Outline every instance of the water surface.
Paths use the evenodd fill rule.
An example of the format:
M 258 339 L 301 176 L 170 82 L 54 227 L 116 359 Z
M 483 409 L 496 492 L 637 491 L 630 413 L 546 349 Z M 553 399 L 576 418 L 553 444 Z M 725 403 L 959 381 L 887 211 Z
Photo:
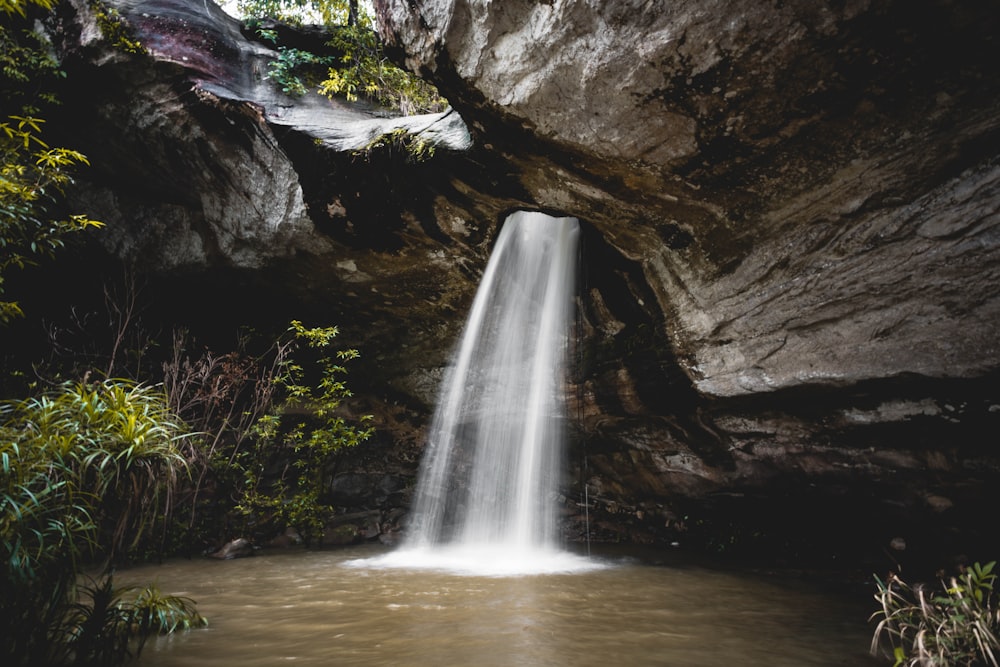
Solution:
M 732 573 L 687 565 L 649 565 L 634 561 L 615 561 L 614 566 L 578 573 L 507 577 L 462 576 L 424 570 L 345 567 L 346 562 L 383 555 L 381 547 L 368 546 L 334 551 L 268 553 L 234 561 L 182 560 L 120 572 L 120 583 L 157 581 L 164 592 L 194 597 L 211 627 L 150 640 L 138 664 L 144 667 L 316 665 L 381 666 L 387 665 L 505 667 L 523 666 L 612 667 L 667 665 L 678 667 L 853 667 L 883 664 L 867 657 L 870 628 L 865 621 L 871 606 L 864 596 L 825 591 L 818 586 L 784 577 Z

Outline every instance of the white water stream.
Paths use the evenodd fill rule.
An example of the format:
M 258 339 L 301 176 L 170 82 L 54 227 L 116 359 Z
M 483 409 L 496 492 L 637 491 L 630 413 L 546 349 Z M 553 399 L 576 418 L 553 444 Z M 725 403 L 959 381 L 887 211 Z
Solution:
M 579 224 L 575 218 L 556 218 L 537 212 L 516 212 L 507 218 L 487 266 L 451 366 L 446 376 L 422 463 L 406 544 L 402 549 L 381 560 L 380 565 L 435 568 L 474 574 L 521 574 L 586 569 L 590 563 L 558 549 L 555 499 L 563 466 L 565 403 L 563 391 L 568 341 L 572 325 L 578 250 Z

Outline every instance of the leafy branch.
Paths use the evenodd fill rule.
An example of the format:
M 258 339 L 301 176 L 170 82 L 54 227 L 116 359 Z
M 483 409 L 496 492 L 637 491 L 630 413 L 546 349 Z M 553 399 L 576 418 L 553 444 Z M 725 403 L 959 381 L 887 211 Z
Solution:
M 374 29 L 373 19 L 364 6 L 353 0 L 244 0 L 237 5 L 249 23 L 266 17 L 293 24 L 300 24 L 308 20 L 320 21 L 332 33 L 325 45 L 330 52 L 322 54 L 303 49 L 279 46 L 279 56 L 270 64 L 268 76 L 279 84 L 286 94 L 299 96 L 311 89 L 329 97 L 342 96 L 349 101 L 363 99 L 408 114 L 442 111 L 448 104 L 432 85 L 412 74 L 395 66 L 386 56 L 383 45 Z M 267 41 L 276 41 L 275 31 L 258 29 L 258 33 Z
M 321 501 L 326 466 L 333 455 L 343 449 L 353 447 L 368 439 L 373 433 L 370 414 L 361 416 L 357 424 L 348 421 L 342 409 L 343 402 L 353 396 L 342 376 L 347 372 L 345 363 L 360 356 L 356 349 L 338 350 L 333 356 L 326 351 L 339 331 L 336 327 L 307 328 L 300 321 L 292 321 L 288 331 L 290 335 L 272 381 L 281 399 L 274 404 L 271 412 L 260 417 L 251 431 L 255 447 L 242 451 L 233 463 L 243 476 L 242 492 L 236 509 L 250 522 L 268 519 L 278 524 L 295 527 L 307 542 L 320 537 L 327 508 Z M 306 367 L 296 360 L 296 353 L 303 347 L 320 352 L 312 370 L 318 374 L 318 381 L 308 384 Z M 268 470 L 278 461 L 284 461 L 280 474 L 269 479 Z
M 75 167 L 88 164 L 86 157 L 78 151 L 50 146 L 41 138 L 44 121 L 39 116 L 43 106 L 57 103 L 49 87 L 64 75 L 49 52 L 48 42 L 33 28 L 34 12 L 28 10 L 49 10 L 55 4 L 50 0 L 0 0 L 0 12 L 7 19 L 0 23 L 0 323 L 5 323 L 23 314 L 18 302 L 4 299 L 6 277 L 10 271 L 21 269 L 60 249 L 69 235 L 102 224 L 83 215 L 50 214 L 50 208 L 57 204 L 63 189 L 72 182 L 72 172 Z
M 39 137 L 43 120 L 30 116 L 12 115 L 0 123 L 0 254 L 0 297 L 4 294 L 5 274 L 12 269 L 22 269 L 36 262 L 38 258 L 51 256 L 64 245 L 68 235 L 91 228 L 99 228 L 103 224 L 78 213 L 64 218 L 47 216 L 47 208 L 72 180 L 71 172 L 74 166 L 90 164 L 81 152 L 65 148 L 52 148 Z M 6 322 L 23 314 L 17 302 L 0 300 L 0 322 Z

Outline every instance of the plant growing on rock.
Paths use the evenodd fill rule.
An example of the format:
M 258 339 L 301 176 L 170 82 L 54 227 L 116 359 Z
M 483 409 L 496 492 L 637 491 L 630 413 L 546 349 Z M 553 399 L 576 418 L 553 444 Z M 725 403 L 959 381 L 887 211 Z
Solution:
M 319 92 L 328 96 L 343 95 L 349 100 L 356 100 L 360 96 L 392 109 L 398 109 L 405 114 L 441 111 L 448 105 L 432 85 L 391 63 L 386 56 L 381 43 L 371 25 L 370 18 L 365 23 L 347 26 L 334 32 L 329 45 L 343 54 L 339 63 L 328 69 L 327 77 L 319 86 Z
M 279 56 L 271 65 L 269 76 L 278 83 L 286 94 L 301 95 L 317 83 L 315 74 L 317 67 L 325 69 L 326 74 L 318 81 L 318 92 L 328 96 L 342 95 L 351 102 L 362 98 L 406 114 L 440 111 L 448 105 L 434 86 L 395 65 L 389 60 L 374 28 L 373 20 L 365 5 L 355 0 L 241 0 L 236 4 L 243 16 L 252 23 L 263 18 L 271 18 L 293 24 L 319 20 L 331 33 L 326 45 L 331 53 L 319 54 L 297 48 L 279 46 Z M 260 35 L 272 42 L 275 38 L 274 31 L 260 30 Z
M 998 666 L 1000 659 L 1000 609 L 994 596 L 994 585 L 997 579 L 994 561 L 981 566 L 979 562 L 941 583 L 940 589 L 908 584 L 895 574 L 890 574 L 884 581 L 876 577 L 877 590 L 875 597 L 881 607 L 871 618 L 880 620 L 875 630 L 871 650 L 875 655 L 886 640 L 891 647 L 895 667 L 943 667 L 958 666 L 973 667 Z
M 105 39 L 113 46 L 125 53 L 140 54 L 146 54 L 147 50 L 133 35 L 127 22 L 118 11 L 101 0 L 92 0 L 91 7 L 100 30 Z
M 306 94 L 310 87 L 316 87 L 322 79 L 322 75 L 315 73 L 335 65 L 336 59 L 331 56 L 318 55 L 301 49 L 282 47 L 278 47 L 278 57 L 269 64 L 268 78 L 279 84 L 286 95 L 298 97 Z M 262 29 L 261 34 L 267 34 Z
M 425 162 L 434 156 L 435 146 L 421 137 L 418 133 L 412 132 L 404 128 L 399 128 L 392 131 L 378 135 L 362 148 L 354 151 L 353 155 L 369 161 L 376 152 L 383 151 L 389 152 L 398 151 L 402 153 L 409 162 Z

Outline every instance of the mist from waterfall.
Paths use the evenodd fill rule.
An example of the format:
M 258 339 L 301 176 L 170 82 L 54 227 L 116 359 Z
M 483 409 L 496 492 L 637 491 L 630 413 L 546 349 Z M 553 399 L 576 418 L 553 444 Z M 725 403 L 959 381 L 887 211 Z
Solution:
M 477 292 L 459 345 L 446 375 L 424 453 L 405 544 L 388 559 L 401 566 L 440 568 L 482 574 L 515 574 L 586 569 L 586 561 L 558 549 L 557 498 L 564 463 L 565 373 L 569 340 L 572 330 L 580 229 L 576 218 L 555 218 L 538 212 L 516 212 L 505 220 Z

